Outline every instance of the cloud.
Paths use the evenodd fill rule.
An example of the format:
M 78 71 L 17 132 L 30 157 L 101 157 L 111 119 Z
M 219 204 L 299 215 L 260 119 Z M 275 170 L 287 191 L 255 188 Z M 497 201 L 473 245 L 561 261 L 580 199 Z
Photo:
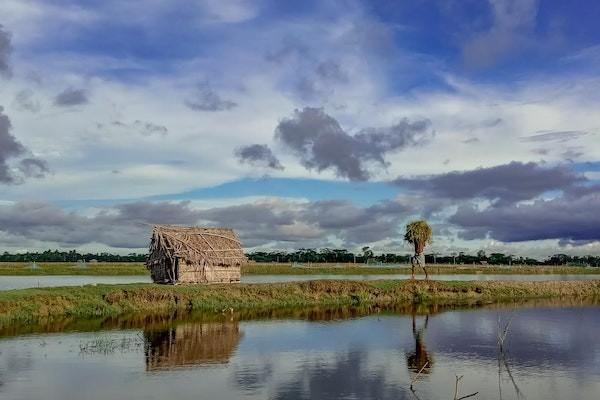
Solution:
M 327 169 L 333 169 L 338 176 L 354 180 L 361 181 L 369 179 L 370 175 L 365 163 L 374 162 L 382 166 L 388 166 L 385 157 L 386 153 L 420 145 L 424 143 L 431 138 L 433 134 L 430 121 L 425 119 L 411 122 L 405 118 L 393 126 L 382 128 L 365 128 L 353 136 L 343 130 L 337 121 L 319 108 L 307 107 L 301 110 L 296 110 L 291 118 L 283 119 L 277 126 L 275 136 L 277 140 L 300 157 L 301 164 L 308 169 L 316 169 L 320 172 Z
M 40 112 L 41 108 L 40 102 L 34 97 L 34 92 L 30 89 L 25 89 L 18 92 L 15 96 L 13 103 L 19 110 L 28 111 L 35 113 Z
M 14 183 L 15 178 L 11 172 L 8 162 L 9 159 L 22 155 L 26 150 L 24 146 L 16 140 L 16 139 L 11 133 L 12 126 L 10 120 L 7 115 L 3 114 L 4 108 L 0 105 L 0 183 Z
M 396 240 L 401 236 L 397 231 L 411 211 L 410 206 L 393 201 L 388 201 L 367 207 L 360 207 L 345 201 L 300 202 L 271 199 L 264 199 L 254 202 L 231 206 L 202 209 L 193 208 L 189 202 L 133 202 L 97 209 L 92 216 L 70 212 L 46 203 L 22 202 L 0 206 L 0 232 L 11 238 L 70 246 L 97 243 L 118 248 L 141 248 L 147 245 L 150 225 L 160 223 L 217 226 L 226 226 L 235 229 L 246 247 L 273 245 L 284 245 L 288 247 L 321 247 L 329 244 L 332 237 L 348 246 L 385 240 Z
M 578 188 L 552 200 L 537 200 L 532 203 L 498 207 L 491 207 L 483 210 L 479 210 L 471 206 L 463 206 L 448 220 L 462 229 L 461 237 L 468 239 L 485 238 L 488 234 L 490 238 L 506 242 L 515 242 L 532 240 L 557 239 L 564 241 L 600 241 L 600 186 Z
M 521 142 L 555 142 L 562 143 L 580 138 L 582 136 L 588 135 L 588 132 L 574 130 L 572 131 L 538 131 L 536 135 L 527 136 L 520 139 Z
M 167 127 L 162 125 L 158 125 L 151 122 L 136 120 L 132 123 L 127 123 L 119 121 L 113 121 L 112 124 L 113 126 L 120 127 L 126 129 L 132 129 L 136 131 L 143 136 L 150 136 L 155 135 L 166 136 L 169 132 Z M 103 127 L 102 124 L 98 124 L 99 129 Z
M 193 96 L 185 101 L 185 104 L 191 109 L 197 111 L 208 111 L 210 112 L 231 110 L 237 106 L 237 103 L 229 100 L 222 99 L 220 95 L 213 90 L 208 84 L 198 86 Z
M 98 243 L 119 248 L 139 248 L 147 246 L 151 224 L 160 223 L 187 224 L 194 224 L 198 219 L 199 213 L 189 207 L 189 203 L 185 202 L 175 203 L 155 203 L 140 202 L 118 205 L 111 209 L 103 209 L 97 215 L 89 217 L 66 211 L 50 204 L 30 202 L 22 202 L 11 205 L 0 207 L 0 231 L 26 239 L 52 243 L 57 243 L 68 246 L 92 243 Z
M 10 159 L 18 159 L 25 156 L 29 153 L 28 149 L 19 142 L 11 133 L 12 125 L 8 116 L 3 113 L 4 109 L 0 105 L 0 183 L 9 184 L 21 183 L 23 178 L 33 177 L 40 178 L 44 176 L 49 170 L 45 161 L 31 157 L 23 158 L 19 160 L 17 168 L 21 175 L 15 173 L 12 169 L 10 163 Z
M 330 238 L 335 238 L 347 246 L 399 238 L 397 230 L 405 218 L 413 211 L 410 205 L 392 201 L 387 201 L 366 207 L 359 207 L 350 202 L 341 200 L 306 202 L 299 202 L 271 199 L 233 206 L 212 208 L 202 212 L 202 219 L 212 224 L 232 227 L 238 232 L 245 246 L 263 246 L 269 244 L 285 243 L 285 247 L 322 247 L 328 244 Z
M 266 167 L 278 170 L 284 170 L 283 166 L 267 145 L 254 144 L 252 145 L 243 146 L 236 149 L 235 154 L 239 161 L 243 163 L 244 162 L 258 166 L 266 166 Z
M 504 60 L 511 55 L 522 50 L 530 44 L 534 31 L 538 9 L 538 0 L 490 0 L 493 22 L 489 30 L 472 35 L 463 46 L 463 59 L 466 64 L 473 67 L 483 68 L 492 66 Z
M 12 74 L 10 63 L 10 57 L 12 52 L 11 37 L 10 33 L 8 31 L 4 30 L 2 25 L 0 23 L 0 77 L 10 78 Z
M 201 4 L 213 20 L 217 20 L 224 23 L 238 23 L 250 20 L 254 18 L 258 15 L 259 10 L 258 1 L 250 2 L 242 0 L 204 0 Z
M 46 174 L 50 172 L 47 162 L 43 160 L 35 158 L 25 158 L 20 160 L 18 168 L 22 173 L 26 177 L 43 178 Z
M 329 97 L 333 94 L 337 86 L 349 83 L 349 77 L 342 68 L 339 63 L 330 60 L 317 63 L 316 66 L 310 65 L 300 69 L 304 71 L 304 74 L 298 74 L 296 82 L 292 86 L 301 99 L 308 100 L 314 99 L 320 101 Z
M 399 178 L 393 181 L 395 184 L 436 196 L 451 199 L 467 199 L 482 198 L 496 201 L 500 204 L 507 204 L 530 199 L 549 191 L 568 189 L 586 180 L 583 176 L 575 173 L 564 166 L 558 166 L 546 168 L 534 163 L 512 162 L 508 164 L 466 171 L 455 171 L 443 174 L 414 178 Z
M 66 107 L 87 104 L 89 101 L 87 92 L 83 89 L 67 88 L 57 95 L 54 99 L 54 104 L 57 106 Z

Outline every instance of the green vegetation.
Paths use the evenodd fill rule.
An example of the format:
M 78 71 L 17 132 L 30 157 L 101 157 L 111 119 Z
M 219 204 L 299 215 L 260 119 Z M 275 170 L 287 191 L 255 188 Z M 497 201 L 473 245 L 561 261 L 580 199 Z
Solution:
M 393 304 L 434 302 L 438 304 L 482 303 L 535 298 L 592 298 L 600 296 L 600 281 L 534 282 L 463 282 L 417 281 L 403 280 L 366 282 L 350 281 L 318 281 L 264 284 L 163 286 L 150 284 L 108 285 L 17 290 L 0 292 L 0 328 L 16 323 L 33 323 L 38 321 L 65 318 L 85 319 L 133 314 L 166 314 L 174 312 L 203 311 L 217 313 L 239 310 L 296 307 L 366 305 L 388 306 Z
M 0 262 L 66 262 L 75 263 L 81 261 L 89 262 L 94 260 L 100 262 L 122 263 L 135 262 L 144 262 L 146 258 L 146 254 L 131 253 L 126 255 L 113 254 L 104 252 L 100 253 L 80 253 L 74 250 L 67 251 L 51 250 L 47 250 L 42 252 L 9 253 L 5 251 L 0 256 Z
M 410 262 L 410 254 L 386 253 L 376 254 L 368 247 L 362 247 L 362 253 L 354 253 L 345 249 L 332 249 L 328 248 L 316 249 L 300 249 L 292 252 L 282 251 L 254 251 L 246 254 L 249 260 L 259 263 L 323 263 L 394 264 L 406 264 Z M 491 253 L 489 256 L 481 249 L 475 256 L 461 252 L 444 255 L 436 254 L 425 254 L 425 262 L 429 264 L 447 264 L 468 265 L 484 263 L 496 265 L 533 265 L 576 266 L 581 267 L 585 266 L 600 267 L 600 256 L 571 256 L 564 254 L 557 254 L 542 261 L 528 257 L 517 257 L 513 255 L 500 253 Z M 13 254 L 6 252 L 0 254 L 0 262 L 23 263 L 40 263 L 53 262 L 76 263 L 80 261 L 110 263 L 144 262 L 147 255 L 134 253 L 123 255 L 105 253 L 80 253 L 74 250 L 69 251 L 47 250 L 43 252 L 30 252 Z

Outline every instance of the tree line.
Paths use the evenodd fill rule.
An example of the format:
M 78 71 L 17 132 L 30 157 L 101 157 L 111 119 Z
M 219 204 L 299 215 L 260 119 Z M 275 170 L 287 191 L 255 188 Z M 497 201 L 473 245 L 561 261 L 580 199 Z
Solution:
M 0 255 L 0 262 L 75 262 L 84 261 L 89 262 L 94 260 L 100 262 L 144 262 L 146 259 L 146 254 L 131 253 L 126 255 L 113 254 L 105 252 L 99 253 L 80 253 L 74 250 L 67 251 L 49 250 L 42 252 L 11 253 L 5 252 Z
M 300 249 L 292 252 L 282 251 L 255 251 L 247 254 L 249 259 L 256 262 L 305 263 L 309 262 L 316 263 L 335 263 L 400 264 L 409 263 L 411 254 L 385 253 L 375 254 L 370 247 L 363 247 L 361 252 L 354 253 L 345 249 Z M 433 264 L 478 264 L 485 263 L 493 265 L 562 265 L 589 266 L 600 267 L 600 256 L 572 256 L 564 254 L 557 254 L 542 260 L 532 258 L 500 253 L 492 253 L 488 255 L 481 249 L 475 255 L 462 252 L 452 253 L 445 255 L 434 253 L 425 254 L 426 263 Z
M 294 251 L 254 251 L 246 254 L 250 261 L 269 263 L 273 262 L 286 263 L 339 263 L 384 264 L 405 264 L 410 262 L 411 254 L 385 253 L 375 254 L 370 247 L 363 247 L 361 252 L 353 252 L 346 249 L 332 249 L 328 248 L 318 249 L 301 249 Z M 443 255 L 436 253 L 425 254 L 426 263 L 433 264 L 478 264 L 485 263 L 493 265 L 553 265 L 562 266 L 567 265 L 600 267 L 600 256 L 572 256 L 565 254 L 557 254 L 542 260 L 529 257 L 518 257 L 513 255 L 500 253 L 492 253 L 487 255 L 482 249 L 475 254 L 468 254 L 460 252 Z M 5 252 L 0 255 L 0 262 L 77 262 L 81 261 L 116 262 L 144 262 L 148 256 L 144 253 L 132 253 L 125 255 L 113 254 L 105 252 L 93 253 L 81 253 L 74 250 L 67 251 L 51 250 L 40 252 L 13 253 Z

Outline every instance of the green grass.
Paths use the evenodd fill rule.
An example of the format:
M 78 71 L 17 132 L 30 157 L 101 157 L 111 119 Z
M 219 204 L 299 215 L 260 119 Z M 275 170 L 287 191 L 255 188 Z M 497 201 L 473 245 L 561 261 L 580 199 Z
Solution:
M 524 282 L 454 282 L 397 280 L 368 282 L 350 281 L 313 281 L 267 284 L 191 285 L 169 286 L 148 284 L 106 285 L 16 290 L 0 292 L 0 328 L 20 323 L 34 323 L 39 321 L 64 318 L 87 319 L 134 314 L 151 314 L 164 315 L 174 312 L 202 311 L 212 313 L 220 313 L 226 310 L 244 310 L 323 306 L 349 306 L 368 305 L 387 306 L 397 304 L 430 303 L 445 304 L 457 304 L 473 302 L 492 302 L 538 298 L 591 298 L 600 296 L 600 281 Z
M 0 263 L 0 276 L 55 275 L 94 275 L 98 276 L 139 275 L 150 275 L 142 263 L 88 263 L 86 268 L 79 268 L 76 263 L 38 263 L 38 269 L 32 269 L 30 263 Z M 309 267 L 293 267 L 289 264 L 279 263 L 260 264 L 256 263 L 251 263 L 242 267 L 242 275 L 357 275 L 380 274 L 384 275 L 397 274 L 403 274 L 407 275 L 411 273 L 410 267 L 368 267 L 358 264 L 313 264 Z M 462 265 L 433 265 L 428 267 L 429 273 L 433 275 L 440 274 L 596 274 L 600 274 L 600 268 L 537 266 L 521 267 L 515 266 L 509 268 L 505 267 Z

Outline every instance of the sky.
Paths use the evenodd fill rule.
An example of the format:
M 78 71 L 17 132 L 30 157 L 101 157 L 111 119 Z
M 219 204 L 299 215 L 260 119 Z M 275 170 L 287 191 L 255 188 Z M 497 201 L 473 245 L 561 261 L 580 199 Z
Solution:
M 582 0 L 494 0 L 336 1 L 216 0 L 174 1 L 3 0 L 0 4 L 0 251 L 21 251 L 53 248 L 124 253 L 146 249 L 152 223 L 232 227 L 248 250 L 342 247 L 356 250 L 368 245 L 377 252 L 409 253 L 410 247 L 402 241 L 405 224 L 425 217 L 433 227 L 434 240 L 428 251 L 442 253 L 487 251 L 542 258 L 556 253 L 600 255 L 600 26 L 600 4 Z

